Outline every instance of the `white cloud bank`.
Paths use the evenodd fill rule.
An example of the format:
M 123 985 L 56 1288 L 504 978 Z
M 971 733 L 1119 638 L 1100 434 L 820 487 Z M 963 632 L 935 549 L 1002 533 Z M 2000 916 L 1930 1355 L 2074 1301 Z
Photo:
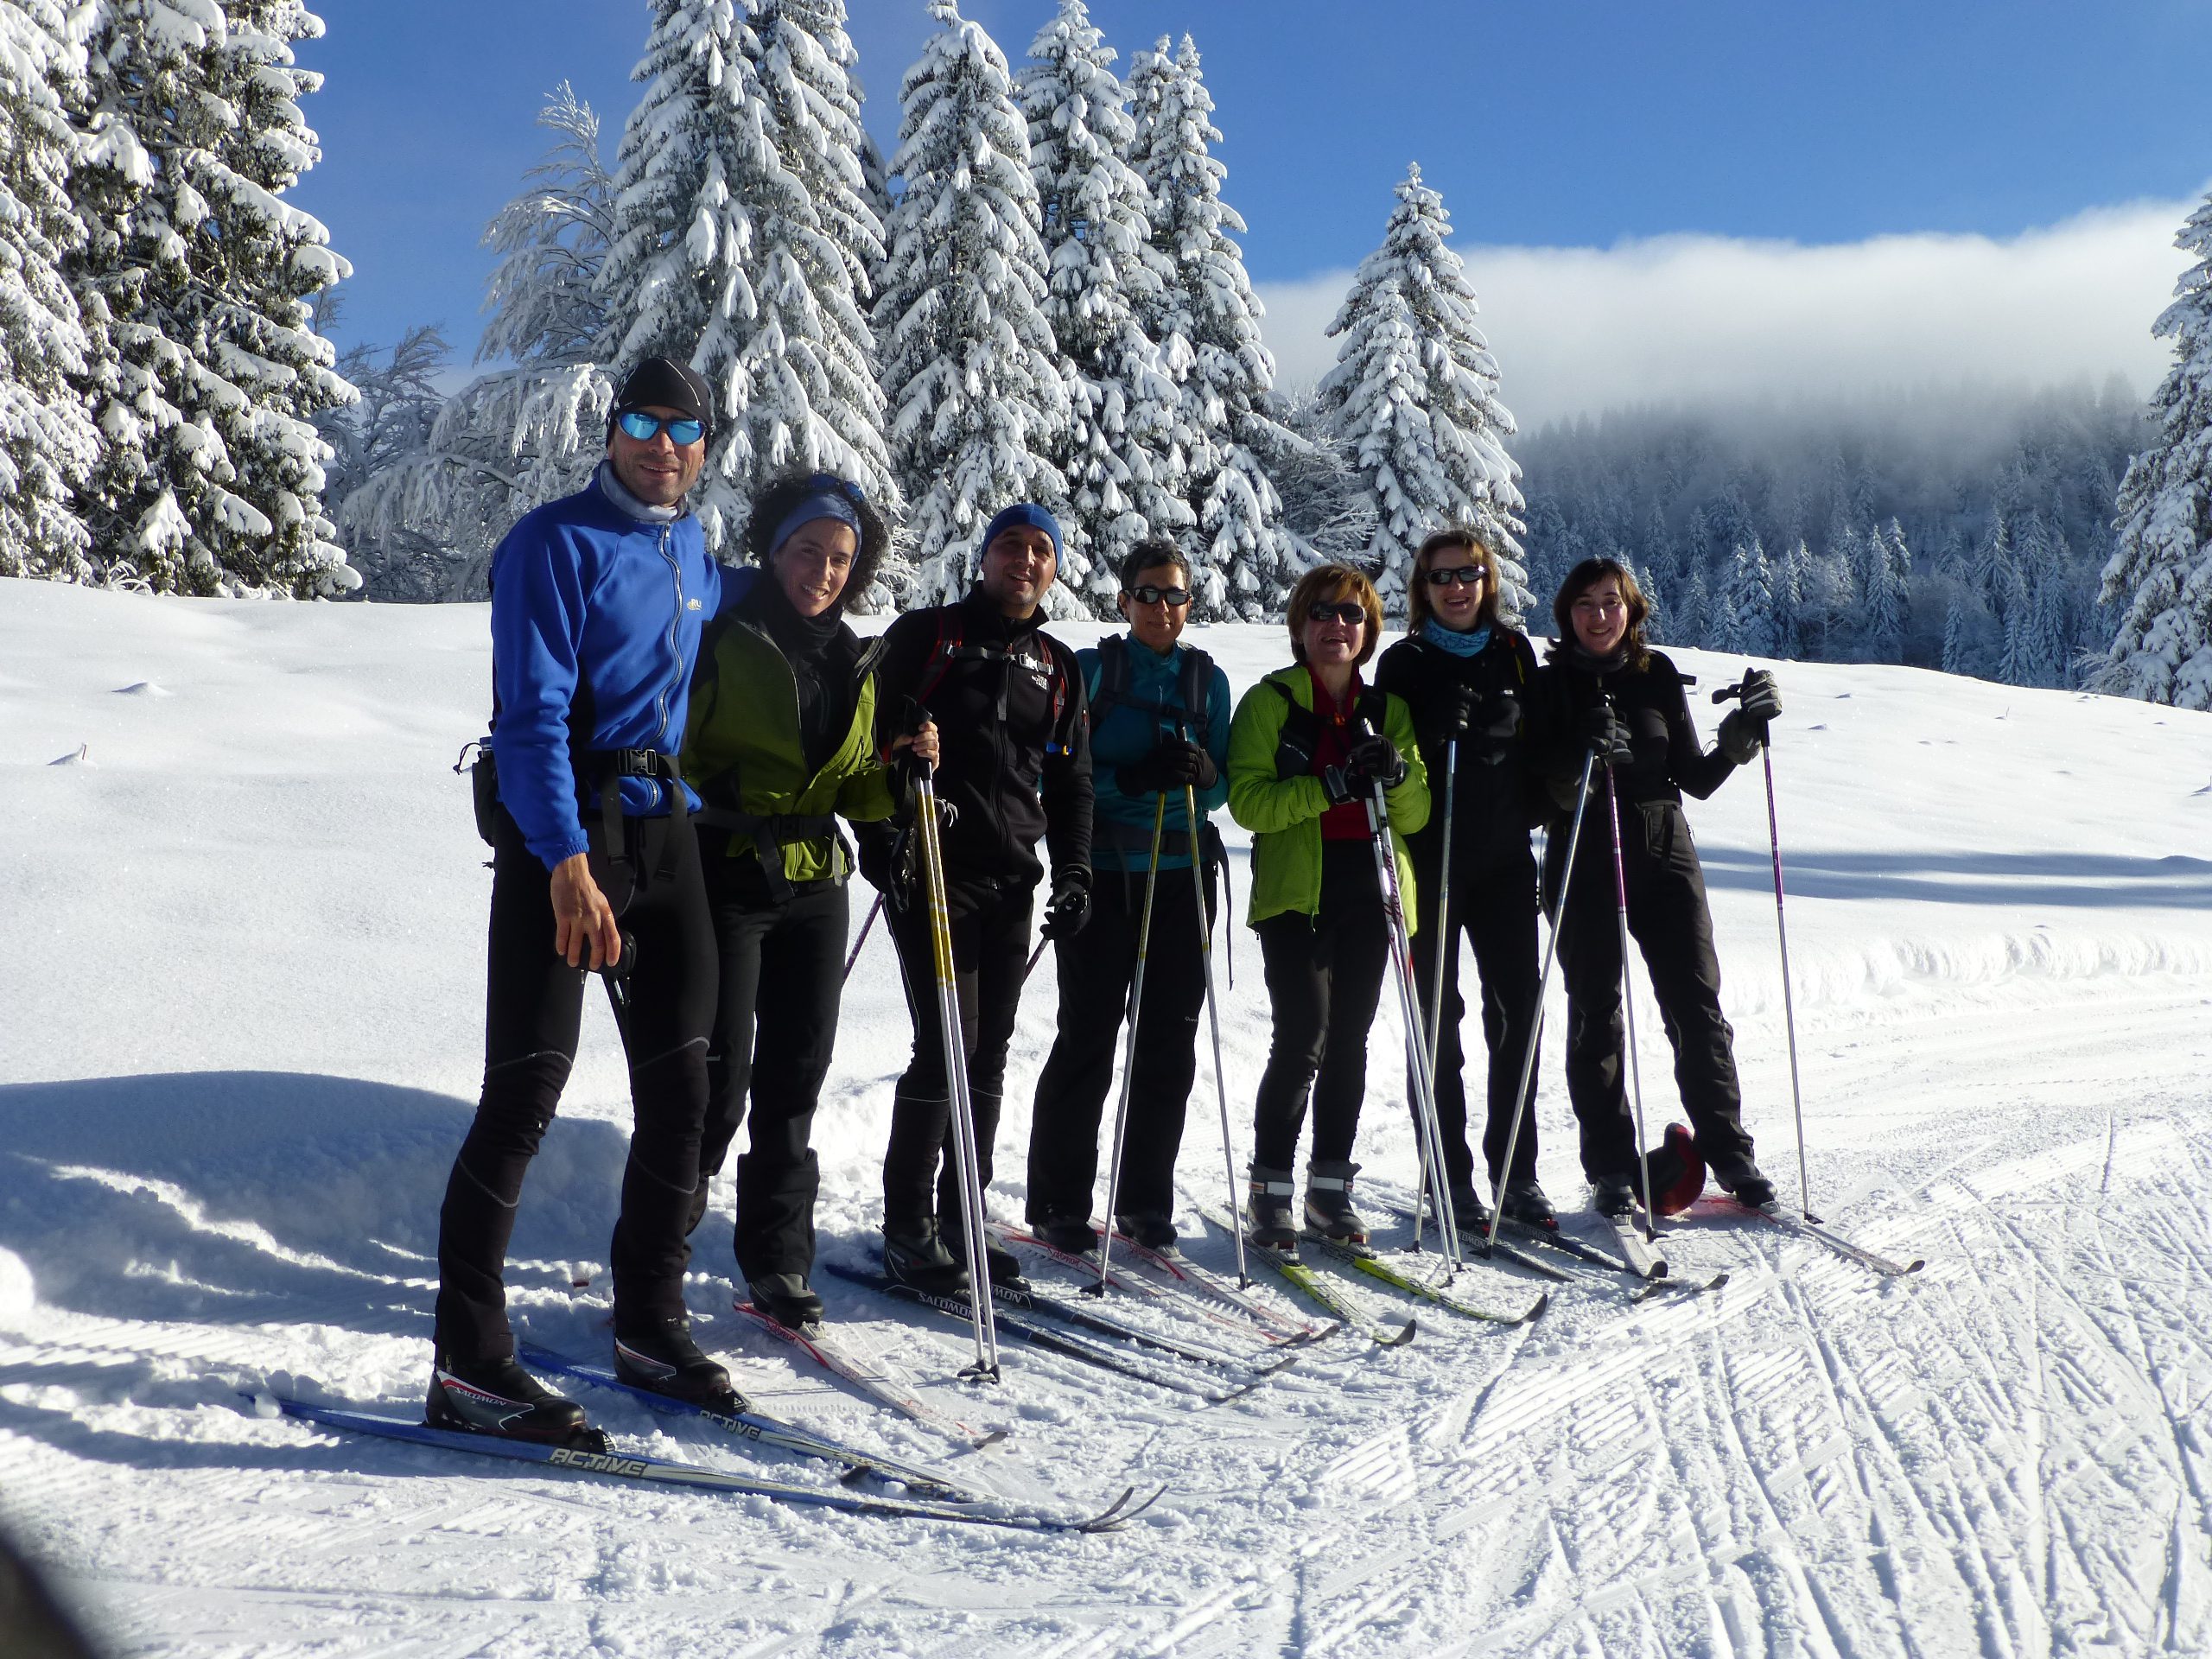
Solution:
M 1786 402 L 1962 383 L 2030 388 L 2119 373 L 2145 396 L 2167 369 L 2169 349 L 2148 333 L 2188 260 L 2171 243 L 2194 202 L 2145 201 L 2092 211 L 2010 238 L 1914 233 L 1825 246 L 1688 235 L 1630 240 L 1608 249 L 1466 245 L 1459 248 L 1482 304 L 1484 327 L 1502 367 L 1502 397 L 1525 431 L 1554 419 L 1633 404 L 1730 405 L 1768 397 Z M 1349 284 L 1347 270 L 1257 288 L 1268 312 L 1263 329 L 1286 388 L 1309 384 L 1334 363 L 1336 342 L 1323 334 Z

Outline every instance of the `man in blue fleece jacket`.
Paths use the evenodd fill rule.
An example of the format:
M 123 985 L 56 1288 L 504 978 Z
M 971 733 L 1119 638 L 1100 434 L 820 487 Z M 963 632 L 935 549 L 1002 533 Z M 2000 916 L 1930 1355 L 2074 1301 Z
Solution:
M 611 1251 L 616 1369 L 632 1383 L 698 1402 L 730 1402 L 729 1376 L 691 1340 L 682 1292 L 707 1094 L 705 1057 L 715 991 L 715 954 L 690 813 L 699 805 L 675 768 L 702 627 L 721 607 L 724 579 L 683 499 L 702 470 L 713 419 L 710 389 L 689 365 L 656 357 L 626 378 L 610 412 L 607 457 L 586 489 L 528 513 L 503 540 L 492 563 L 494 707 L 491 747 L 496 768 L 485 1080 L 476 1115 L 453 1167 L 441 1216 L 434 1370 L 425 1414 L 432 1425 L 570 1445 L 592 1441 L 582 1408 L 546 1390 L 518 1364 L 505 1309 L 503 1268 L 525 1172 L 554 1114 L 574 1059 L 587 972 L 605 969 L 630 1068 L 635 1120 Z

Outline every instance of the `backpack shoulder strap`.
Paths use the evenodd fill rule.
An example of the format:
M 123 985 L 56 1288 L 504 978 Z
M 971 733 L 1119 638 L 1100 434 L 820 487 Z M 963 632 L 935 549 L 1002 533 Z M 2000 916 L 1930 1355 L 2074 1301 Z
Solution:
M 1095 732 L 1115 709 L 1126 700 L 1129 680 L 1129 664 L 1127 637 L 1118 634 L 1102 637 L 1096 647 L 1100 674 L 1098 690 L 1089 700 L 1088 711 L 1091 729 Z
M 1209 747 L 1211 720 L 1211 696 L 1214 664 L 1209 653 L 1195 646 L 1185 646 L 1180 680 L 1180 692 L 1185 717 L 1193 741 L 1203 747 Z

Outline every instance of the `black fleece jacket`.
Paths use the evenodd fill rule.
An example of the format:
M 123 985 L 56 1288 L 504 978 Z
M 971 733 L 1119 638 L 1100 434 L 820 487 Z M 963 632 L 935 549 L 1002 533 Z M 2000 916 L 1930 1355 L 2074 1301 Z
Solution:
M 958 811 L 958 821 L 943 837 L 948 880 L 968 877 L 1033 887 L 1043 873 L 1036 843 L 1046 841 L 1055 877 L 1072 871 L 1089 877 L 1093 789 L 1084 685 L 1072 651 L 1041 631 L 1041 613 L 1020 620 L 1007 618 L 977 591 L 957 605 L 906 613 L 887 629 L 878 667 L 880 741 L 912 729 L 915 703 L 925 707 L 939 728 L 941 758 L 934 786 Z
M 1706 752 L 1691 717 L 1682 674 L 1662 652 L 1649 652 L 1644 664 L 1599 674 L 1575 661 L 1575 654 L 1554 645 L 1542 671 L 1542 683 L 1555 734 L 1548 767 L 1555 804 L 1562 813 L 1572 810 L 1573 787 L 1584 756 L 1577 737 L 1580 718 L 1603 696 L 1608 696 L 1628 733 L 1632 759 L 1613 770 L 1616 786 L 1624 803 L 1680 802 L 1685 791 L 1700 800 L 1708 798 L 1735 769 L 1735 764 L 1719 749 Z

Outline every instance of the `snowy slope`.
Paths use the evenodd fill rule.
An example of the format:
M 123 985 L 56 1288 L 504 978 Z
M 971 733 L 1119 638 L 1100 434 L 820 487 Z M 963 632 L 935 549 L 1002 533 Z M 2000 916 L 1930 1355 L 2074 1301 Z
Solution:
M 319 1396 L 415 1410 L 424 1375 L 436 1202 L 477 1082 L 486 874 L 453 760 L 489 702 L 483 610 L 171 601 L 0 582 L 0 1515 L 127 1654 L 2133 1654 L 2212 1650 L 2212 1468 L 2202 1428 L 2212 1387 L 2212 719 L 1899 670 L 1786 665 L 1777 759 L 1815 1202 L 1853 1236 L 1929 1262 L 1899 1282 L 1700 1210 L 1669 1241 L 1678 1263 L 1732 1269 L 1724 1291 L 1630 1307 L 1613 1292 L 1565 1291 L 1537 1325 L 1506 1332 L 1427 1313 L 1411 1348 L 1364 1352 L 1341 1338 L 1245 1401 L 1211 1408 L 1015 1349 L 996 1395 L 962 1397 L 955 1332 L 908 1326 L 833 1281 L 833 1309 L 936 1398 L 1017 1431 L 968 1467 L 1003 1491 L 1086 1498 L 1144 1478 L 1171 1488 L 1151 1516 L 1118 1536 L 1053 1540 L 626 1489 L 325 1434 L 242 1410 L 237 1392 L 278 1376 Z M 612 1024 L 595 1008 L 575 1078 L 524 1199 L 512 1282 L 524 1334 L 584 1354 L 604 1346 L 605 1252 L 626 1107 Z M 1748 772 L 1690 811 L 1707 864 L 1753 1131 L 1787 1191 L 1796 1170 L 1761 788 Z M 880 939 L 862 954 L 822 1122 L 824 1254 L 863 1262 L 906 1010 Z M 762 1406 L 925 1458 L 944 1449 L 740 1332 L 727 1311 L 727 1194 L 716 1194 L 690 1306 Z M 1268 1030 L 1256 947 L 1240 928 L 1226 1014 L 1231 1110 L 1242 1141 Z M 1017 1036 L 995 1206 L 1018 1215 L 1027 1093 L 1051 1036 L 1049 957 Z M 1373 1179 L 1402 1187 L 1414 1167 L 1385 1016 L 1359 1154 Z M 1539 1104 L 1543 1175 L 1556 1196 L 1580 1193 L 1553 1036 Z M 753 1466 L 702 1434 L 595 1399 L 601 1421 L 665 1453 Z M 1218 1202 L 1220 1157 L 1205 1066 L 1184 1164 L 1185 1197 Z M 1218 628 L 1205 638 L 1240 688 L 1286 655 L 1278 629 Z M 1643 1077 L 1663 1111 L 1669 1067 L 1645 997 Z M 1477 1267 L 1465 1288 L 1502 1300 L 1527 1281 Z M 1742 664 L 1683 652 L 1710 689 Z

